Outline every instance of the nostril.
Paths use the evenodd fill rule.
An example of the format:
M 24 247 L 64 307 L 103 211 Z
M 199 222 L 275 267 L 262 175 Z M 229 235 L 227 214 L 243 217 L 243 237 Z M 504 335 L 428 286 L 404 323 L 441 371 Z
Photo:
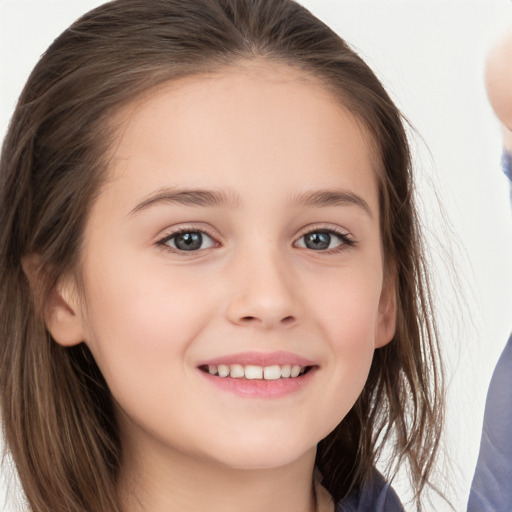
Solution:
M 240 322 L 243 323 L 250 323 L 254 322 L 258 320 L 258 317 L 252 316 L 245 316 L 241 318 L 240 317 Z M 292 323 L 295 321 L 295 317 L 290 315 L 283 318 L 282 318 L 280 323 L 287 325 Z

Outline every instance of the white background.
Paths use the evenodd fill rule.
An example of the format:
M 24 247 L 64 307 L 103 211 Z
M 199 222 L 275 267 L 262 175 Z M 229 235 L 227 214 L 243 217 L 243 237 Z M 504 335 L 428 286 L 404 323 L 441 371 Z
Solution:
M 433 253 L 440 322 L 449 383 L 445 467 L 440 479 L 457 511 L 464 511 L 477 454 L 486 390 L 495 364 L 512 328 L 512 230 L 507 181 L 500 171 L 500 131 L 486 100 L 483 79 L 485 54 L 491 43 L 512 18 L 512 4 L 504 0 L 302 0 L 304 4 L 354 46 L 376 72 L 416 130 L 413 146 L 419 178 L 418 192 L 426 225 L 427 239 Z M 4 134 L 17 97 L 32 67 L 51 41 L 77 17 L 103 1 L 96 0 L 0 0 L 0 138 Z M 15 512 L 13 485 L 9 485 L 8 463 L 4 465 L 0 480 L 0 511 Z M 449 507 L 438 502 L 430 510 L 448 511 Z M 407 489 L 398 481 L 397 490 L 405 498 Z

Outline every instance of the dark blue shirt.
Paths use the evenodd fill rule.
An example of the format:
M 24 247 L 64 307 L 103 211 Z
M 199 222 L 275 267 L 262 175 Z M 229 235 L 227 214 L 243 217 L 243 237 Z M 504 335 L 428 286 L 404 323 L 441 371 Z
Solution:
M 370 485 L 365 486 L 361 492 L 351 494 L 336 507 L 336 512 L 403 512 L 403 508 L 401 503 L 395 492 L 388 481 L 387 483 L 380 474 L 376 472 L 373 481 Z
M 503 171 L 507 177 L 511 180 L 511 185 L 512 183 L 512 152 L 504 151 L 502 157 L 502 167 Z
M 468 503 L 468 512 L 512 512 L 512 338 L 511 336 L 496 366 L 490 385 L 487 397 L 479 456 Z
M 487 396 L 479 455 L 470 493 L 467 512 L 512 512 L 512 336 L 511 336 L 498 362 L 493 374 Z M 504 173 L 508 176 L 512 183 L 512 153 L 504 152 L 502 161 Z

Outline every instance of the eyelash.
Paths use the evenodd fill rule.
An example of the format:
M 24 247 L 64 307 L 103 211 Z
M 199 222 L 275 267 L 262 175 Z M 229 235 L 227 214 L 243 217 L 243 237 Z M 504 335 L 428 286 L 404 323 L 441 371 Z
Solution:
M 342 242 L 333 249 L 321 250 L 315 251 L 314 249 L 304 248 L 313 252 L 317 252 L 323 254 L 335 254 L 343 251 L 355 246 L 357 243 L 348 233 L 333 227 L 326 228 L 325 226 L 314 227 L 316 226 L 310 226 L 304 230 L 292 245 L 296 246 L 297 242 L 309 234 L 314 233 L 323 233 L 337 236 Z M 198 233 L 207 236 L 212 239 L 214 243 L 214 247 L 218 247 L 221 245 L 213 234 L 206 229 L 193 227 L 185 227 L 176 230 L 169 234 L 167 234 L 156 242 L 156 245 L 169 252 L 182 255 L 193 254 L 199 252 L 200 250 L 187 251 L 169 247 L 168 242 L 179 235 L 187 233 Z
M 335 227 L 316 226 L 308 226 L 300 235 L 294 243 L 294 245 L 300 240 L 304 238 L 307 235 L 313 233 L 324 233 L 330 235 L 334 235 L 340 239 L 341 243 L 337 246 L 331 249 L 314 251 L 312 248 L 308 250 L 322 254 L 336 254 L 351 248 L 357 245 L 356 240 L 347 232 Z
M 190 227 L 185 227 L 177 229 L 177 230 L 167 234 L 156 242 L 156 245 L 160 247 L 165 250 L 175 254 L 186 255 L 189 253 L 192 254 L 199 252 L 200 251 L 191 251 L 179 250 L 179 249 L 170 247 L 167 243 L 174 238 L 182 234 L 189 233 L 199 233 L 203 235 L 206 235 L 213 240 L 215 248 L 221 245 L 216 239 L 214 235 L 204 228 Z

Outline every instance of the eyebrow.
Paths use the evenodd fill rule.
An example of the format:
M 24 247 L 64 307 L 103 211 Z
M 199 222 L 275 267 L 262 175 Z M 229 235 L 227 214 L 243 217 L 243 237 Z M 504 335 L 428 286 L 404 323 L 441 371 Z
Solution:
M 372 212 L 367 202 L 360 196 L 352 192 L 344 190 L 315 190 L 298 194 L 293 197 L 293 204 L 300 206 L 322 207 L 345 206 L 358 206 L 368 214 L 372 219 L 373 217 Z
M 179 190 L 175 189 L 164 188 L 159 190 L 151 195 L 140 203 L 130 211 L 129 215 L 134 215 L 153 206 L 160 204 L 179 204 L 188 206 L 207 207 L 219 206 L 236 207 L 240 202 L 237 194 L 232 191 L 227 191 L 204 189 L 183 189 Z
M 162 204 L 179 204 L 188 206 L 205 207 L 225 206 L 235 208 L 241 204 L 239 196 L 232 190 L 225 191 L 212 189 L 185 189 L 163 188 L 150 195 L 129 212 L 130 216 L 157 205 Z M 315 207 L 352 206 L 358 206 L 373 218 L 372 212 L 367 202 L 361 197 L 349 191 L 341 190 L 313 190 L 297 194 L 292 197 L 292 205 L 297 206 Z

